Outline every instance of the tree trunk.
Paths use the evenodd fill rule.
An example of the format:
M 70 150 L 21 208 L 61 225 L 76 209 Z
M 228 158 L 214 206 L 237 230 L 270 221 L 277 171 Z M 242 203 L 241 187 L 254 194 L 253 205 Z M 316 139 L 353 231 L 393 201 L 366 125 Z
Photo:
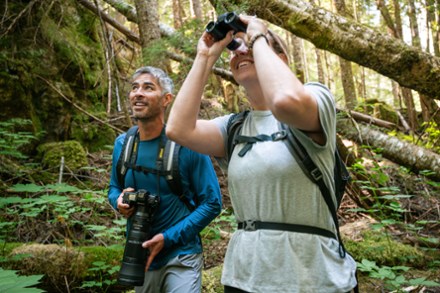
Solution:
M 391 35 L 397 39 L 401 39 L 401 34 L 402 33 L 397 30 L 393 20 L 385 3 L 384 0 L 377 0 L 376 3 L 377 6 L 385 23 L 389 30 Z
M 403 33 L 402 24 L 400 16 L 400 3 L 396 0 L 393 1 L 394 9 L 395 23 L 394 23 L 384 0 L 377 0 L 376 2 L 377 6 L 386 25 L 390 34 L 397 39 L 403 39 Z M 417 117 L 412 92 L 408 89 L 401 88 L 400 86 L 396 86 L 396 82 L 392 81 L 392 85 L 393 93 L 395 99 L 402 98 L 407 109 L 406 115 L 408 116 L 412 130 L 415 130 L 418 126 Z M 400 106 L 403 105 L 399 102 Z
M 433 45 L 433 51 L 435 56 L 440 56 L 439 36 L 439 32 L 440 30 L 438 26 L 438 22 L 436 22 L 436 15 L 435 13 L 436 9 L 436 5 L 435 0 L 426 0 L 425 5 L 426 3 L 427 19 L 427 24 L 428 28 L 431 32 L 432 41 Z M 427 47 L 429 48 L 429 42 Z
M 329 51 L 342 57 L 347 60 L 372 69 L 385 76 L 392 78 L 401 85 L 425 94 L 431 98 L 440 99 L 440 58 L 431 55 L 416 48 L 407 45 L 403 42 L 382 34 L 375 30 L 363 25 L 347 19 L 315 6 L 301 0 L 290 1 L 286 0 L 235 0 L 234 5 L 246 5 L 251 8 L 246 12 L 256 14 L 260 17 L 291 32 L 299 37 L 309 41 L 319 48 Z M 210 0 L 215 8 L 219 0 Z M 232 9 L 227 2 L 221 2 L 225 7 Z
M 148 60 L 147 59 L 147 53 L 144 49 L 151 45 L 152 41 L 156 40 L 160 38 L 160 33 L 158 11 L 158 5 L 157 0 L 152 0 L 148 1 L 142 0 L 134 0 L 137 13 L 138 25 L 142 50 L 142 56 L 144 61 Z M 152 65 L 161 66 L 158 64 L 152 64 L 149 62 L 151 66 Z
M 191 9 L 193 17 L 198 20 L 203 21 L 202 9 L 201 5 L 200 0 L 191 0 Z
M 387 135 L 379 131 L 361 124 L 357 124 L 355 127 L 346 120 L 338 120 L 338 132 L 345 137 L 361 144 L 365 144 L 370 146 L 374 149 L 381 149 L 383 157 L 401 165 L 405 166 L 416 172 L 426 170 L 431 170 L 435 179 L 440 179 L 440 155 L 429 150 L 399 139 L 395 137 Z
M 341 71 L 341 78 L 344 94 L 345 105 L 347 109 L 354 109 L 357 104 L 357 98 L 354 81 L 352 68 L 350 62 L 340 57 L 338 57 Z M 346 7 L 344 0 L 334 0 L 333 2 L 336 10 L 339 14 L 345 17 L 352 18 Z
M 401 13 L 400 4 L 399 0 L 392 0 L 393 2 L 394 13 L 395 27 L 397 35 L 400 38 L 398 39 L 402 39 L 403 37 L 402 21 L 401 17 Z
M 416 13 L 416 9 L 415 5 L 414 0 L 408 0 L 408 13 L 412 39 L 412 45 L 422 50 L 420 37 L 417 20 Z M 431 106 L 424 94 L 420 94 L 419 96 L 422 113 L 422 117 L 424 122 L 426 122 L 430 120 L 430 114 Z
M 174 28 L 177 29 L 181 28 L 182 24 L 183 24 L 182 9 L 180 2 L 180 0 L 172 0 L 173 19 L 174 23 Z
M 318 81 L 321 83 L 326 84 L 325 77 L 324 68 L 322 60 L 322 52 L 317 48 L 315 48 L 316 61 L 317 67 L 318 77 Z
M 440 29 L 438 23 L 439 25 L 440 19 L 440 0 L 436 0 L 436 10 L 437 28 L 435 32 L 434 31 L 435 36 L 433 37 L 434 43 L 434 47 L 437 48 L 436 55 L 436 56 L 440 56 Z
M 306 67 L 304 65 L 302 40 L 296 36 L 292 35 L 291 40 L 292 40 L 293 52 L 293 61 L 295 69 L 295 73 L 299 80 L 303 83 L 306 81 L 304 68 Z

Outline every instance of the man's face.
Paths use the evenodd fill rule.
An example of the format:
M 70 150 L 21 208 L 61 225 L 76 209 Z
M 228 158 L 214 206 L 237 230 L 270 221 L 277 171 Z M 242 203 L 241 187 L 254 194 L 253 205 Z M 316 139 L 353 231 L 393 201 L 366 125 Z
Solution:
M 130 104 L 135 118 L 141 120 L 149 120 L 154 118 L 163 113 L 164 109 L 163 97 L 162 93 L 162 89 L 157 81 L 155 77 L 149 74 L 142 74 L 134 79 L 131 86 L 131 90 L 129 94 Z

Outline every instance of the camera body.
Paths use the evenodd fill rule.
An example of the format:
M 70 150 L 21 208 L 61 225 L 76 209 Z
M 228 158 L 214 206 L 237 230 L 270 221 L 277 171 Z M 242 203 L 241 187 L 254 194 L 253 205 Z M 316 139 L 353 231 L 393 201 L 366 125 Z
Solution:
M 212 21 L 208 23 L 206 27 L 206 31 L 211 34 L 216 42 L 224 39 L 229 31 L 233 30 L 235 34 L 239 32 L 246 32 L 247 27 L 240 19 L 238 15 L 234 12 L 229 12 L 223 14 L 218 17 L 217 21 Z M 241 44 L 235 40 L 232 40 L 227 46 L 228 49 L 232 51 L 236 50 Z
M 151 227 L 155 213 L 160 203 L 160 197 L 156 195 L 152 195 L 147 191 L 142 189 L 135 192 L 125 192 L 123 195 L 123 203 L 125 203 L 135 207 L 135 212 L 133 218 L 132 224 L 128 232 L 128 236 L 126 242 L 122 264 L 119 274 L 118 281 L 121 285 L 134 286 L 142 286 L 144 282 L 145 267 L 147 259 L 150 253 L 149 250 L 142 247 L 143 242 L 150 239 L 153 235 L 151 235 Z

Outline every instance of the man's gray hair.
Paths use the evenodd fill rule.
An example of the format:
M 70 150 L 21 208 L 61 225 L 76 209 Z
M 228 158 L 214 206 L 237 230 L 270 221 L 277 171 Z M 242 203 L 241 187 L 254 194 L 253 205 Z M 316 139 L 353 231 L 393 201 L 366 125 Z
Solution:
M 132 76 L 132 80 L 136 79 L 139 75 L 144 74 L 149 74 L 155 77 L 157 80 L 162 89 L 162 94 L 171 93 L 172 95 L 174 87 L 174 84 L 172 80 L 162 69 L 150 66 L 146 66 L 138 68 Z

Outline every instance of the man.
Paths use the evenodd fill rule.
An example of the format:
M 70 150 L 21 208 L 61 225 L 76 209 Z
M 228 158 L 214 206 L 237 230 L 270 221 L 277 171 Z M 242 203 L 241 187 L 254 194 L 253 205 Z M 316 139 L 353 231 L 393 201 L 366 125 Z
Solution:
M 151 229 L 152 238 L 143 242 L 142 246 L 150 251 L 146 264 L 146 272 L 143 286 L 135 287 L 135 293 L 177 292 L 201 292 L 201 272 L 203 264 L 201 240 L 199 234 L 221 211 L 221 198 L 219 185 L 210 158 L 182 147 L 179 156 L 179 170 L 183 192 L 182 199 L 180 194 L 173 194 L 164 175 L 153 171 L 158 169 L 157 164 L 159 150 L 166 139 L 164 118 L 166 108 L 172 101 L 173 82 L 161 69 L 150 67 L 141 67 L 132 75 L 132 84 L 129 97 L 133 115 L 137 122 L 139 141 L 137 150 L 132 152 L 137 156 L 135 162 L 136 167 L 128 170 L 122 183 L 118 182 L 117 164 L 126 134 L 125 133 L 116 138 L 113 153 L 113 164 L 108 197 L 111 205 L 129 220 L 127 225 L 131 225 L 130 217 L 134 212 L 135 207 L 125 204 L 122 199 L 124 192 L 146 190 L 150 193 L 160 197 L 160 204 L 155 214 Z

